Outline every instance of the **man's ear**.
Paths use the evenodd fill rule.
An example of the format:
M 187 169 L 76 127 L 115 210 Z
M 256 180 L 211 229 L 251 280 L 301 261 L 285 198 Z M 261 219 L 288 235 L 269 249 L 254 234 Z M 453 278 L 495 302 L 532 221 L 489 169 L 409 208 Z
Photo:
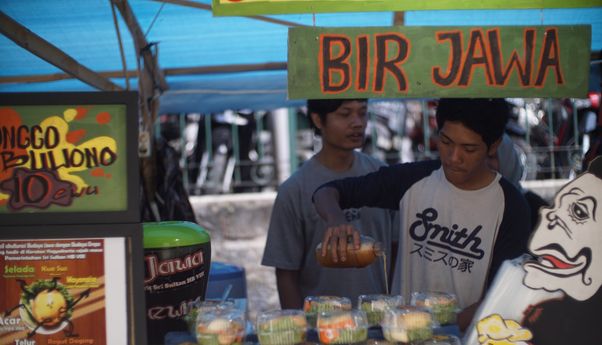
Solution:
M 497 155 L 497 151 L 502 141 L 502 137 L 500 137 L 490 145 L 488 150 L 487 154 L 489 157 L 493 157 Z
M 310 114 L 311 118 L 311 119 L 316 128 L 317 128 L 320 130 L 322 129 L 323 125 L 320 117 L 317 113 L 313 112 Z

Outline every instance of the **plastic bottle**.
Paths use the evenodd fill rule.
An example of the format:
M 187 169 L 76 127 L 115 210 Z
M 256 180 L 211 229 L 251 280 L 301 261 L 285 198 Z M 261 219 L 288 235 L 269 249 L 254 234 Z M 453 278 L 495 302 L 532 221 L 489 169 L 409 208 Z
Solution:
M 317 247 L 315 252 L 316 258 L 320 265 L 324 267 L 341 268 L 358 268 L 365 267 L 373 263 L 377 257 L 380 257 L 384 255 L 384 251 L 382 247 L 382 243 L 375 241 L 372 237 L 360 235 L 361 244 L 360 248 L 356 250 L 351 243 L 351 238 L 350 238 L 348 247 L 346 253 L 346 260 L 341 262 L 340 258 L 336 263 L 332 259 L 330 251 L 324 256 L 321 255 L 322 246 L 321 242 Z

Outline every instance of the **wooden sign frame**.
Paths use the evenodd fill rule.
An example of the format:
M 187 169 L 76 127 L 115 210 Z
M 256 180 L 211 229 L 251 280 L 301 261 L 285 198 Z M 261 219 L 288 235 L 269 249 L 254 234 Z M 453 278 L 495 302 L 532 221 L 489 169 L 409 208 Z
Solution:
M 594 0 L 575 0 L 571 1 L 555 0 L 526 1 L 522 0 L 494 0 L 472 1 L 435 0 L 425 1 L 403 0 L 212 0 L 212 11 L 215 16 L 242 16 L 272 14 L 314 13 L 356 12 L 379 11 L 383 12 L 391 11 L 432 10 L 499 9 L 532 9 L 555 8 L 572 8 L 595 7 L 600 5 Z

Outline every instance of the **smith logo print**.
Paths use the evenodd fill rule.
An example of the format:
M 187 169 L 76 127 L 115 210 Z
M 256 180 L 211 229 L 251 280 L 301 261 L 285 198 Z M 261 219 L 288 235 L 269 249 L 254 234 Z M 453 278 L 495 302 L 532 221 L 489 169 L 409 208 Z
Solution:
M 483 258 L 484 254 L 482 247 L 482 240 L 479 236 L 482 226 L 480 225 L 471 230 L 456 224 L 448 226 L 437 224 L 438 212 L 432 208 L 428 208 L 420 213 L 416 214 L 417 218 L 411 225 L 409 230 L 411 238 L 415 241 L 415 246 L 417 249 L 411 252 L 431 261 L 436 262 L 441 262 L 452 267 L 460 269 L 464 271 L 469 271 L 474 259 L 478 260 Z

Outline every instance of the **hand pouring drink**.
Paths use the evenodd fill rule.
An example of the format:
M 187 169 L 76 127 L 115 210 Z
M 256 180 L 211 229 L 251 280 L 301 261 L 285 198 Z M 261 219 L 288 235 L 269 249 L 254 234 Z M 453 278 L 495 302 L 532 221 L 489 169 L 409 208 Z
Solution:
M 335 268 L 350 268 L 352 267 L 357 268 L 366 267 L 375 261 L 376 257 L 384 256 L 384 251 L 381 243 L 376 241 L 372 238 L 367 236 L 360 236 L 361 244 L 360 248 L 356 250 L 351 243 L 351 237 L 349 240 L 349 244 L 346 253 L 346 260 L 344 261 L 339 260 L 336 262 L 333 261 L 329 252 L 326 256 L 321 256 L 322 244 L 319 244 L 316 248 L 315 256 L 321 266 Z

